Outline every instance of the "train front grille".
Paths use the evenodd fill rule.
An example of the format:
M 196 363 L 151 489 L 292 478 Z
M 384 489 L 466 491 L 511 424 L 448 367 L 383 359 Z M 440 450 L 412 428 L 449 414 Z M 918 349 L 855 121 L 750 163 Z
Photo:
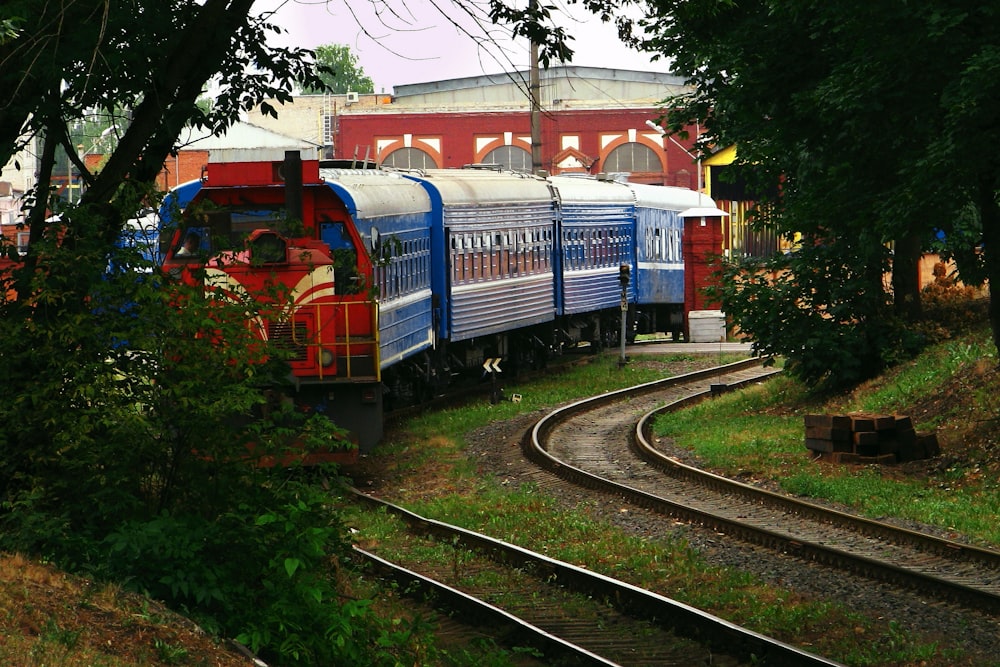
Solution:
M 268 324 L 268 335 L 270 342 L 278 348 L 291 354 L 290 361 L 305 361 L 307 357 L 307 351 L 308 331 L 306 326 L 300 323 L 281 322 Z

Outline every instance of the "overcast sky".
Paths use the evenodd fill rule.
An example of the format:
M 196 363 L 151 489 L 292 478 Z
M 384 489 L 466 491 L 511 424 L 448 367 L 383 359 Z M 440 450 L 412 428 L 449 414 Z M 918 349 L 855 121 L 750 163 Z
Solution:
M 528 44 L 514 42 L 496 26 L 478 27 L 449 0 L 258 0 L 255 11 L 277 10 L 271 21 L 287 30 L 289 34 L 274 38 L 275 45 L 311 48 L 325 44 L 346 44 L 352 49 L 365 73 L 373 79 L 376 92 L 392 92 L 393 86 L 523 69 L 528 67 Z M 626 48 L 618 39 L 613 25 L 603 24 L 575 6 L 575 18 L 565 18 L 560 22 L 575 39 L 571 44 L 575 51 L 572 64 L 576 65 L 666 72 L 670 70 L 663 61 L 650 62 L 649 57 Z M 500 45 L 487 43 L 487 29 Z M 452 19 L 465 27 L 455 27 Z

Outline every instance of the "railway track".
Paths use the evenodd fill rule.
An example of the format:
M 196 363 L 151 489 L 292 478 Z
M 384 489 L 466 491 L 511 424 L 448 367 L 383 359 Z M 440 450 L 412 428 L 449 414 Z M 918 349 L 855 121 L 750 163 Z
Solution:
M 543 655 L 543 664 L 597 665 L 774 665 L 803 666 L 839 664 L 750 631 L 657 594 L 459 527 L 422 517 L 400 507 L 355 491 L 356 496 L 374 509 L 383 510 L 402 520 L 413 534 L 456 551 L 450 563 L 420 556 L 430 547 L 410 544 L 406 556 L 395 555 L 391 561 L 358 547 L 355 555 L 379 572 L 396 580 L 406 590 L 429 594 L 468 621 L 490 626 L 491 633 L 513 646 L 529 646 Z
M 648 425 L 654 414 L 687 405 L 738 385 L 765 379 L 771 372 L 754 359 L 708 371 L 698 372 L 582 401 L 556 411 L 539 421 L 525 436 L 522 445 L 528 457 L 565 480 L 612 493 L 644 507 L 785 553 L 907 588 L 936 601 L 947 601 L 993 615 L 1000 615 L 1000 552 L 970 546 L 836 511 L 730 480 L 686 465 L 657 450 L 648 437 Z

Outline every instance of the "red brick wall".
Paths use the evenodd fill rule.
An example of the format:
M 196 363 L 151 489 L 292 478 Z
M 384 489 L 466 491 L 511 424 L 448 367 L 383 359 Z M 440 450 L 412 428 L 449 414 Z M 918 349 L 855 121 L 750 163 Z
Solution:
M 182 150 L 175 156 L 168 157 L 157 179 L 158 186 L 165 191 L 183 183 L 201 178 L 203 168 L 207 165 L 209 153 L 204 150 Z M 88 154 L 83 157 L 85 164 L 92 173 L 100 170 L 106 156 L 100 154 Z
M 477 161 L 477 137 L 493 137 L 511 133 L 517 138 L 530 135 L 530 120 L 528 112 L 510 112 L 388 113 L 354 114 L 340 116 L 337 123 L 338 133 L 333 139 L 335 158 L 364 158 L 367 150 L 369 158 L 379 160 L 385 157 L 378 154 L 378 140 L 393 141 L 393 148 L 401 146 L 405 134 L 413 137 L 413 146 L 432 154 L 442 168 L 457 168 Z M 628 139 L 630 129 L 636 133 L 636 141 L 650 147 L 665 163 L 665 171 L 633 174 L 633 181 L 695 188 L 697 183 L 696 168 L 689 154 L 670 140 L 663 142 L 648 135 L 654 134 L 645 123 L 661 116 L 658 109 L 552 111 L 541 116 L 542 168 L 557 173 L 552 157 L 563 151 L 562 136 L 579 137 L 578 151 L 594 161 L 589 172 L 596 173 L 604 168 L 603 160 L 614 146 Z M 440 151 L 436 154 L 419 143 L 424 137 L 440 142 Z M 608 144 L 607 137 L 620 136 L 616 142 Z

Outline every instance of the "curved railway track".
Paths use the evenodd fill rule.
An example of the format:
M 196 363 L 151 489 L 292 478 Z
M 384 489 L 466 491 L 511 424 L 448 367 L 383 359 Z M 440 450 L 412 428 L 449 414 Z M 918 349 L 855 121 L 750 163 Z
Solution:
M 706 370 L 599 396 L 557 410 L 542 419 L 525 436 L 521 444 L 527 456 L 563 479 L 621 496 L 632 502 L 682 520 L 704 525 L 724 534 L 816 562 L 908 588 L 935 600 L 944 600 L 994 615 L 1000 614 L 1000 552 L 970 546 L 832 510 L 737 482 L 685 465 L 656 450 L 646 435 L 653 414 L 687 405 L 732 387 L 764 379 L 774 371 L 762 368 L 759 359 Z
M 467 620 L 490 626 L 492 634 L 511 638 L 510 644 L 532 647 L 544 655 L 545 664 L 600 665 L 743 665 L 830 666 L 839 664 L 753 632 L 654 593 L 475 532 L 424 517 L 354 490 L 358 498 L 403 520 L 410 531 L 454 548 L 470 550 L 481 556 L 476 562 L 455 555 L 454 565 L 433 565 L 418 557 L 407 564 L 393 562 L 357 547 L 356 556 L 397 581 L 405 589 L 430 594 Z M 482 575 L 490 567 L 506 570 Z M 487 602 L 503 599 L 505 608 Z

